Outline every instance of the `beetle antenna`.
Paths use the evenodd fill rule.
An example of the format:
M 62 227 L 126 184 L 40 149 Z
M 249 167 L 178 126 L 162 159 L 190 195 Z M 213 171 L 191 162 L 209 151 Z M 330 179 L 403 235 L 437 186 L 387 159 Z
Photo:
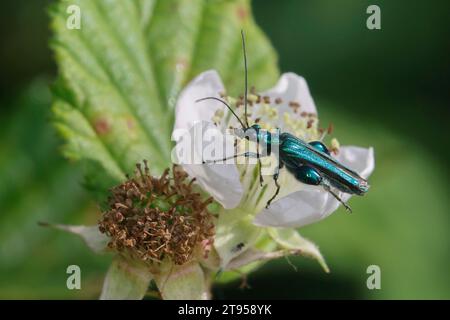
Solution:
M 241 30 L 242 43 L 243 51 L 244 62 L 245 76 L 245 89 L 244 93 L 245 119 L 246 126 L 249 127 L 248 123 L 247 110 L 247 100 L 248 82 L 248 78 L 247 59 L 246 53 L 245 38 L 244 32 L 245 31 Z
M 195 101 L 196 103 L 199 102 L 206 100 L 214 100 L 218 101 L 222 103 L 226 106 L 228 107 L 228 108 L 236 118 L 239 122 L 244 130 L 247 128 L 242 121 L 237 115 L 231 107 L 223 100 L 216 97 L 204 97 L 206 98 L 202 98 Z

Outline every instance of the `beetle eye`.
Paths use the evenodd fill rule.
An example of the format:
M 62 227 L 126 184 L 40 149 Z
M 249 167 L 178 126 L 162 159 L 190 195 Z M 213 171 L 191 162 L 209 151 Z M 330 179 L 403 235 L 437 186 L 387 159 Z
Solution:
M 330 155 L 330 153 L 327 147 L 320 141 L 313 141 L 309 143 L 313 148 L 319 151 L 327 154 Z

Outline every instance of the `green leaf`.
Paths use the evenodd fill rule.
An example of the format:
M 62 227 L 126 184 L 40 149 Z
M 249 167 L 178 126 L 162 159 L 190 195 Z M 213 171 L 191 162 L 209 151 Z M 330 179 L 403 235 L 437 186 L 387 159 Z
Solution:
M 193 77 L 208 69 L 218 69 L 230 94 L 236 94 L 243 91 L 243 65 L 240 30 L 244 29 L 247 39 L 249 82 L 262 90 L 272 85 L 278 77 L 275 54 L 267 39 L 253 21 L 249 0 L 126 0 L 60 0 L 50 10 L 54 35 L 51 45 L 54 51 L 59 69 L 59 79 L 54 89 L 53 113 L 56 126 L 66 141 L 63 153 L 69 158 L 84 161 L 88 187 L 101 193 L 133 171 L 135 164 L 148 158 L 153 173 L 157 174 L 169 165 L 172 145 L 170 139 L 174 116 L 173 110 L 179 92 Z M 66 21 L 69 16 L 66 12 L 68 5 L 79 5 L 81 12 L 81 29 L 66 29 Z
M 147 266 L 143 264 L 133 263 L 128 259 L 126 260 L 118 256 L 112 263 L 109 269 L 104 282 L 102 292 L 100 298 L 102 300 L 141 300 L 144 296 L 147 290 L 152 277 L 152 276 Z
M 12 101 L 0 118 L 0 280 L 0 298 L 5 299 L 88 299 L 98 297 L 99 291 L 98 278 L 106 268 L 111 257 L 93 255 L 78 238 L 59 232 L 55 232 L 38 226 L 37 221 L 54 221 L 71 224 L 92 224 L 96 222 L 97 207 L 88 202 L 89 198 L 80 185 L 82 173 L 78 165 L 69 164 L 58 153 L 58 145 L 62 142 L 55 135 L 54 130 L 49 124 L 51 97 L 48 80 L 42 77 L 36 79 L 25 88 L 24 92 Z M 83 271 L 83 290 L 67 290 L 66 286 L 62 286 L 68 275 L 64 272 L 71 261 L 81 266 Z

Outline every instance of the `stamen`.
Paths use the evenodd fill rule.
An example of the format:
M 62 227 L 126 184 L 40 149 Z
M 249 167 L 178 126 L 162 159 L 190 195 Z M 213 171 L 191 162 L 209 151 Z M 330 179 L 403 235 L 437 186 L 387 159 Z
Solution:
M 258 96 L 254 94 L 250 94 L 249 96 L 248 94 L 248 101 L 251 102 L 256 102 L 258 98 Z
M 330 151 L 331 152 L 335 153 L 337 156 L 338 152 L 339 154 L 340 144 L 336 138 L 333 138 L 330 143 L 331 146 Z
M 151 263 L 157 263 L 168 257 L 177 265 L 185 264 L 190 258 L 194 250 L 205 242 L 212 243 L 214 234 L 214 225 L 207 207 L 212 201 L 212 197 L 205 200 L 196 190 L 192 180 L 187 180 L 188 175 L 178 166 L 173 166 L 171 177 L 168 168 L 159 178 L 153 177 L 149 174 L 148 164 L 144 162 L 144 171 L 139 163 L 134 177 L 128 179 L 123 183 L 113 188 L 108 202 L 109 208 L 103 215 L 99 223 L 99 230 L 111 237 L 107 247 L 128 254 L 132 257 Z
M 213 118 L 212 119 L 213 123 L 218 124 L 220 124 L 224 116 L 224 110 L 222 109 L 217 109 L 214 114 Z
M 253 106 L 248 113 L 248 119 L 249 125 L 259 124 L 263 130 L 269 131 L 278 127 L 280 122 L 282 126 L 280 130 L 289 132 L 301 139 L 308 142 L 318 140 L 328 132 L 332 133 L 332 126 L 330 125 L 327 130 L 320 129 L 317 114 L 304 111 L 300 112 L 301 108 L 300 103 L 295 101 L 283 102 L 283 99 L 279 97 L 272 99 L 268 96 L 262 96 L 257 93 L 253 86 L 247 98 L 249 107 Z M 266 203 L 275 192 L 275 186 L 271 183 L 267 183 L 262 189 L 260 186 L 258 165 L 254 162 L 248 159 L 238 158 L 236 162 L 245 192 L 240 206 L 256 212 L 263 209 Z M 247 151 L 256 152 L 256 142 L 243 139 L 235 139 L 235 152 L 240 154 Z M 223 128 L 236 127 L 237 121 L 232 117 L 225 116 L 222 114 L 215 114 L 213 120 L 220 120 L 219 125 Z M 298 185 L 295 179 L 282 171 L 279 180 L 283 185 L 285 189 L 294 188 Z M 260 158 L 262 166 L 269 171 L 274 170 L 277 166 L 277 160 L 273 157 Z M 240 96 L 235 103 L 235 110 L 236 114 L 240 119 L 244 119 L 244 108 L 239 107 L 244 105 L 243 96 Z M 284 102 L 290 110 L 282 107 Z M 231 101 L 232 97 L 226 97 L 226 101 Z M 335 149 L 337 153 L 338 145 Z
M 295 113 L 297 113 L 299 108 L 300 108 L 300 104 L 297 102 L 292 101 L 290 102 L 289 103 L 289 107 L 291 107 Z
M 328 127 L 327 132 L 328 135 L 332 134 L 332 133 L 334 129 L 333 125 L 331 122 Z

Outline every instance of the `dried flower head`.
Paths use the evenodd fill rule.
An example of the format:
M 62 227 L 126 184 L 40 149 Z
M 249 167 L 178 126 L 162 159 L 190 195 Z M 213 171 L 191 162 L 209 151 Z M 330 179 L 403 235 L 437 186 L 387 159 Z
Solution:
M 213 242 L 214 230 L 213 217 L 206 207 L 212 202 L 212 197 L 206 200 L 195 190 L 193 185 L 194 179 L 187 181 L 187 175 L 180 166 L 173 165 L 171 177 L 169 168 L 158 178 L 150 175 L 148 165 L 144 160 L 144 171 L 139 163 L 134 177 L 128 177 L 126 181 L 112 189 L 108 203 L 109 209 L 104 213 L 99 223 L 99 230 L 110 237 L 109 247 L 141 260 L 151 262 L 160 262 L 167 257 L 176 264 L 181 265 L 190 260 L 196 248 L 202 248 L 205 255 Z

